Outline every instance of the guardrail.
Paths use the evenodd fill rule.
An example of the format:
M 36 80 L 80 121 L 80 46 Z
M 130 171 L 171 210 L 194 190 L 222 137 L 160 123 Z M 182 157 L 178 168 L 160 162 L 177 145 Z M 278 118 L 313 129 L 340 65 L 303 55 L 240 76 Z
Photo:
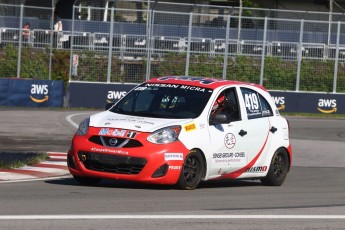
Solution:
M 58 32 L 47 30 L 34 29 L 30 31 L 29 39 L 23 39 L 23 44 L 30 45 L 35 48 L 45 48 L 50 46 L 53 40 L 53 48 L 69 50 L 71 47 L 76 50 L 91 50 L 108 52 L 110 48 L 109 40 L 111 35 L 107 33 L 73 32 L 69 31 Z M 146 35 L 120 34 L 113 34 L 113 39 L 112 48 L 114 52 L 119 52 L 124 56 L 132 57 L 145 56 L 147 51 L 147 42 L 153 43 L 152 54 L 163 54 L 169 52 L 187 52 L 188 44 L 188 37 L 166 36 L 152 36 L 149 42 Z M 296 42 L 269 41 L 265 43 L 265 56 L 279 57 L 290 60 L 297 60 L 298 56 L 298 50 L 301 49 L 301 53 L 303 58 L 324 60 L 335 59 L 337 45 L 327 45 L 323 43 L 315 43 L 303 42 L 300 44 Z M 257 40 L 241 40 L 229 39 L 226 43 L 226 39 L 216 39 L 192 37 L 190 41 L 190 52 L 196 54 L 204 54 L 211 56 L 225 53 L 225 46 L 228 45 L 228 54 L 256 56 L 261 56 L 263 48 L 263 41 Z M 21 30 L 16 28 L 6 28 L 2 27 L 0 30 L 0 45 L 4 46 L 8 44 L 18 45 Z M 345 45 L 338 47 L 339 51 L 339 61 L 345 61 Z

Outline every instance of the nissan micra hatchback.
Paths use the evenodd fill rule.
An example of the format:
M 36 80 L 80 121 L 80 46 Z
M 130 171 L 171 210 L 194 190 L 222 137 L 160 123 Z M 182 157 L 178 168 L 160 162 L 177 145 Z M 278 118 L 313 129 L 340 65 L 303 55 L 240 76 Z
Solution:
M 69 171 L 78 182 L 88 185 L 97 184 L 102 178 L 149 183 L 164 184 L 175 184 L 184 189 L 195 189 L 202 181 L 218 179 L 260 179 L 263 184 L 277 186 L 282 185 L 291 167 L 292 152 L 289 140 L 289 126 L 287 120 L 280 115 L 269 93 L 262 86 L 255 84 L 211 78 L 172 76 L 165 76 L 152 79 L 139 85 L 133 89 L 124 97 L 106 111 L 95 114 L 82 121 L 73 139 L 68 154 L 68 163 Z

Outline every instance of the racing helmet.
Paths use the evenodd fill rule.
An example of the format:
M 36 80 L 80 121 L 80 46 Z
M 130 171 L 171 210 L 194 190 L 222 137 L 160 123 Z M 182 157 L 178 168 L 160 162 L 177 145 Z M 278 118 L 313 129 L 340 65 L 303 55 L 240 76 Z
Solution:
M 219 109 L 223 107 L 225 101 L 225 97 L 224 95 L 220 95 L 214 103 L 213 108 L 212 106 L 212 111 L 215 112 L 219 110 Z

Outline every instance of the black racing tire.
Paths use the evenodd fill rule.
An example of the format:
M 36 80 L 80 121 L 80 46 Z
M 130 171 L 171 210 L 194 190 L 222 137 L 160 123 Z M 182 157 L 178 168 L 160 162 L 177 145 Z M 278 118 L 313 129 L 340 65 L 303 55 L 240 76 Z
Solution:
M 272 158 L 269 170 L 266 176 L 267 177 L 262 178 L 261 181 L 263 185 L 272 186 L 279 186 L 283 184 L 289 171 L 289 169 L 290 165 L 287 151 L 283 148 L 279 148 L 274 154 Z
M 74 179 L 78 182 L 83 185 L 92 186 L 96 185 L 97 184 L 102 180 L 101 178 L 87 177 L 73 175 Z
M 206 168 L 204 160 L 200 151 L 195 150 L 191 150 L 187 156 L 182 167 L 181 173 L 177 184 L 178 185 L 180 189 L 187 190 L 192 190 L 196 188 L 204 177 Z

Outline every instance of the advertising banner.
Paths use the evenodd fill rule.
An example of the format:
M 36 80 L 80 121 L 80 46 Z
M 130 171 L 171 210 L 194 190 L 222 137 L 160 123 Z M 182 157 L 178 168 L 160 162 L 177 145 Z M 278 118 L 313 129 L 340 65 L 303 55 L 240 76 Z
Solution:
M 293 113 L 313 113 L 336 114 L 345 114 L 345 94 L 316 93 L 302 92 L 269 91 L 279 111 Z M 136 84 L 106 83 L 94 83 L 70 82 L 67 92 L 68 103 L 69 107 L 95 108 L 104 109 L 107 103 L 112 103 L 116 102 L 128 93 L 133 88 L 138 85 Z
M 110 83 L 92 83 L 74 82 L 70 82 L 68 88 L 67 94 L 68 102 L 69 107 L 94 108 L 104 109 L 108 103 L 114 103 L 124 96 L 133 88 L 138 84 L 132 84 Z
M 283 112 L 302 113 L 312 113 L 335 114 L 345 114 L 345 94 L 316 93 L 296 92 L 288 92 L 270 91 L 273 98 L 279 111 Z
M 0 79 L 0 106 L 17 106 L 40 107 L 62 107 L 64 98 L 64 86 L 63 81 L 43 80 L 20 79 L 14 78 L 16 79 Z

